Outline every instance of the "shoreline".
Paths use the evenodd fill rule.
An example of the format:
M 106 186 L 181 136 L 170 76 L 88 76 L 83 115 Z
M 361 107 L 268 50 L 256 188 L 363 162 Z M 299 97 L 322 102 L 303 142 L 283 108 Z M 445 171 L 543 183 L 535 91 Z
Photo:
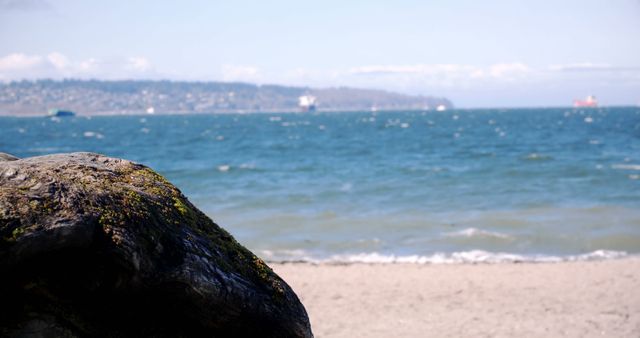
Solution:
M 376 264 L 401 264 L 434 265 L 481 264 L 522 264 L 531 263 L 535 264 L 542 263 L 591 262 L 635 258 L 640 258 L 640 254 L 622 251 L 606 250 L 596 250 L 591 252 L 563 256 L 559 255 L 544 255 L 540 254 L 530 255 L 502 252 L 492 252 L 481 250 L 471 250 L 449 253 L 435 253 L 431 255 L 400 255 L 372 253 L 367 253 L 329 257 L 316 259 L 306 257 L 298 259 L 273 259 L 262 257 L 268 264 L 302 264 L 323 265 Z
M 403 263 L 268 263 L 293 288 L 306 308 L 316 337 L 411 337 L 510 336 L 539 337 L 543 336 L 592 337 L 610 336 L 621 337 L 640 337 L 640 294 L 634 291 L 640 286 L 640 256 L 604 260 L 553 262 L 425 264 Z

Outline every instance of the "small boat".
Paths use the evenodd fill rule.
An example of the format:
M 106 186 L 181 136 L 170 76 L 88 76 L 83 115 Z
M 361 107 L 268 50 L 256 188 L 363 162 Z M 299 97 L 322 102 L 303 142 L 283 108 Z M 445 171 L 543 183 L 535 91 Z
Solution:
M 73 112 L 69 110 L 54 109 L 50 109 L 48 113 L 48 116 L 51 117 L 67 117 L 74 116 L 77 115 Z

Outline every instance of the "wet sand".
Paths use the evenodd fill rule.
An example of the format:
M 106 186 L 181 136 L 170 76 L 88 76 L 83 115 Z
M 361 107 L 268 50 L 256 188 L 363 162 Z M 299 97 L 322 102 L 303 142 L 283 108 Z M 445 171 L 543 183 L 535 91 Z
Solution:
M 585 262 L 433 265 L 405 264 L 361 264 L 339 265 L 298 263 L 270 264 L 279 275 L 289 283 L 301 299 L 309 314 L 315 337 L 568 337 L 640 337 L 640 257 L 614 260 Z

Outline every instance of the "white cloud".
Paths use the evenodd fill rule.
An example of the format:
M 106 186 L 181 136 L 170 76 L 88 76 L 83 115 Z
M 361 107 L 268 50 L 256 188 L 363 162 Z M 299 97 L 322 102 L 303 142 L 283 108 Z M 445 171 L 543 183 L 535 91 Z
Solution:
M 222 77 L 224 81 L 257 81 L 259 78 L 259 69 L 253 66 L 239 65 L 227 65 L 222 65 Z
M 91 58 L 86 60 L 79 63 L 78 68 L 80 72 L 89 72 L 96 69 L 99 63 L 99 62 L 96 58 Z
M 481 69 L 478 69 L 473 71 L 469 74 L 470 78 L 475 79 L 479 79 L 483 78 L 487 76 L 485 71 Z
M 41 65 L 44 59 L 40 56 L 33 56 L 27 55 L 20 53 L 13 53 L 1 58 L 0 59 L 0 72 L 10 72 L 19 71 L 36 67 Z
M 22 53 L 13 53 L 0 58 L 0 79 L 5 81 L 25 79 L 51 78 L 56 79 L 73 77 L 82 78 L 98 78 L 111 79 L 124 78 L 159 77 L 148 58 L 138 56 L 126 58 L 120 58 L 107 62 L 94 58 L 76 61 L 59 52 L 52 52 L 46 55 L 29 55 Z
M 551 65 L 547 68 L 552 71 L 582 71 L 603 70 L 607 70 L 611 68 L 611 65 L 602 63 L 598 64 L 589 62 L 581 62 L 583 63 L 559 64 Z
M 491 65 L 488 72 L 492 77 L 497 78 L 511 79 L 531 72 L 531 69 L 526 65 L 522 63 L 504 63 Z
M 581 63 L 560 64 L 550 65 L 547 69 L 551 71 L 562 72 L 617 72 L 640 71 L 640 67 L 626 67 L 614 66 L 610 64 L 604 63 L 581 62 Z
M 457 73 L 473 71 L 475 67 L 467 65 L 447 64 L 419 64 L 415 65 L 382 65 L 364 66 L 351 68 L 348 72 L 350 74 L 358 75 L 375 74 L 412 74 L 431 75 L 443 73 Z
M 151 64 L 149 60 L 143 57 L 131 57 L 130 59 L 129 57 L 126 67 L 127 69 L 139 72 L 143 72 L 147 71 L 151 69 Z
M 343 74 L 343 80 L 351 85 L 374 85 L 378 87 L 395 88 L 401 90 L 408 88 L 470 88 L 474 86 L 483 86 L 489 84 L 511 83 L 518 80 L 529 81 L 534 78 L 535 70 L 520 61 L 510 63 L 499 63 L 486 66 L 479 66 L 467 64 L 425 64 L 403 65 L 378 65 L 355 67 L 348 70 Z
M 348 73 L 354 75 L 379 75 L 402 74 L 410 74 L 427 76 L 442 75 L 446 75 L 459 77 L 461 76 L 478 79 L 487 77 L 500 78 L 508 78 L 522 74 L 528 73 L 532 70 L 528 66 L 522 63 L 517 62 L 515 63 L 503 63 L 490 65 L 489 67 L 480 67 L 471 65 L 459 64 L 428 64 L 406 65 L 390 65 L 384 66 L 376 65 L 351 68 Z
M 50 53 L 47 57 L 48 62 L 53 66 L 58 69 L 63 69 L 68 67 L 70 62 L 68 58 L 62 54 L 57 52 L 52 52 L 54 53 Z

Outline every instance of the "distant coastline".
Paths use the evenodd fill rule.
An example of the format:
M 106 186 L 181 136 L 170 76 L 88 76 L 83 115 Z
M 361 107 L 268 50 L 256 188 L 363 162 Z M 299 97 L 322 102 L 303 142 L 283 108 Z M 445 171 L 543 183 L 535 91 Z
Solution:
M 304 112 L 296 108 L 294 109 L 251 110 L 223 110 L 199 112 L 189 111 L 162 111 L 150 114 L 142 110 L 110 111 L 98 111 L 88 112 L 80 111 L 75 117 L 111 116 L 154 116 L 183 115 L 250 114 L 296 114 L 333 113 L 356 113 L 371 112 L 371 109 L 322 109 L 315 112 Z M 617 105 L 594 108 L 578 108 L 569 106 L 529 107 L 508 107 L 494 108 L 490 107 L 468 108 L 452 108 L 455 112 L 468 111 L 504 111 L 515 112 L 532 110 L 547 109 L 551 110 L 558 109 L 565 109 L 569 111 L 580 111 L 601 110 L 629 108 L 638 108 L 638 106 L 630 105 Z M 27 118 L 48 117 L 48 114 L 39 111 L 15 113 L 8 111 L 0 110 L 0 117 L 22 117 Z M 392 108 L 388 109 L 377 109 L 375 113 L 412 112 L 421 112 L 430 111 L 437 115 L 442 113 L 434 110 L 414 108 Z
M 374 111 L 434 109 L 440 105 L 449 109 L 453 108 L 453 103 L 446 98 L 429 96 L 413 96 L 380 90 L 360 89 L 344 87 L 334 88 L 318 88 L 271 85 L 257 85 L 245 83 L 213 82 L 139 81 L 64 80 L 58 81 L 46 80 L 20 81 L 0 84 L 0 115 L 8 116 L 44 116 L 49 109 L 55 108 L 72 110 L 79 115 L 122 115 L 161 114 L 291 112 L 299 111 L 298 98 L 303 95 L 312 95 L 318 99 L 317 110 L 322 112 L 341 111 Z
M 198 115 L 251 114 L 303 114 L 326 113 L 361 113 L 371 111 L 362 109 L 324 109 L 313 112 L 303 112 L 298 109 L 276 109 L 272 110 L 239 110 L 217 111 L 204 112 L 184 111 L 174 111 L 158 112 L 153 114 L 149 114 L 144 111 L 116 111 L 80 112 L 74 117 L 122 116 L 155 116 L 184 115 Z M 35 117 L 50 117 L 46 113 L 38 112 L 11 113 L 11 112 L 0 111 L 0 117 Z M 408 109 L 396 108 L 398 109 L 381 109 L 376 111 L 376 113 L 402 112 L 425 111 L 425 109 L 410 108 Z

